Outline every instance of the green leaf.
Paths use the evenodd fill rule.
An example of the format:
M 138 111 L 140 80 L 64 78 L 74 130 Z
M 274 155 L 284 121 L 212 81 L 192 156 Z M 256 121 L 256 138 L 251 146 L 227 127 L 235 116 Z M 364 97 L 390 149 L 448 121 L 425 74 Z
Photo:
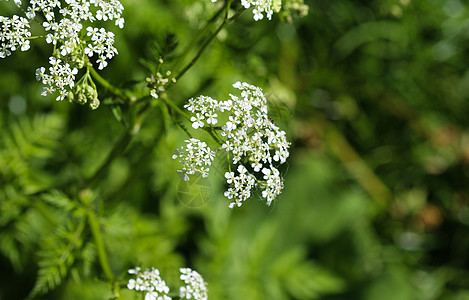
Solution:
M 42 195 L 41 194 L 41 199 L 43 200 L 50 205 L 68 212 L 76 208 L 76 203 L 69 199 L 67 195 L 66 195 L 62 192 L 57 190 L 53 190 L 49 192 Z
M 332 293 L 336 293 L 342 291 L 345 286 L 344 281 L 330 271 L 317 265 L 312 261 L 305 259 L 305 250 L 301 247 L 294 247 L 280 255 L 276 260 L 273 267 L 280 283 L 281 282 L 291 295 L 298 299 L 313 299 L 318 298 L 322 295 Z
M 61 226 L 44 240 L 39 255 L 39 269 L 36 282 L 29 297 L 33 297 L 37 295 L 46 293 L 52 290 L 62 283 L 65 278 L 68 274 L 72 266 L 78 258 L 81 258 L 83 239 L 82 235 L 87 219 L 83 217 L 77 226 L 71 220 L 67 226 Z

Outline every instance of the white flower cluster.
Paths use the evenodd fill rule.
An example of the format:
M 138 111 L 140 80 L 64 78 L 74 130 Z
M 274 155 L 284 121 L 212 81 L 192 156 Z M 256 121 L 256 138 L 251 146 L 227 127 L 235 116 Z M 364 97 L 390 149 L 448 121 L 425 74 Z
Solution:
M 37 12 L 42 12 L 48 22 L 54 22 L 56 18 L 55 8 L 59 8 L 59 15 L 65 18 L 69 18 L 72 22 L 78 22 L 87 20 L 93 22 L 97 20 L 101 21 L 114 20 L 115 25 L 123 28 L 124 24 L 124 20 L 122 17 L 122 13 L 124 8 L 118 0 L 65 0 L 66 5 L 63 6 L 59 0 L 30 0 L 30 4 L 27 9 L 27 17 L 31 19 L 35 17 Z M 93 14 L 91 4 L 95 9 L 95 13 Z
M 204 127 L 206 123 L 213 127 L 217 122 L 218 113 L 229 111 L 228 119 L 221 128 L 221 136 L 225 138 L 221 147 L 231 154 L 232 159 L 230 163 L 236 172 L 230 170 L 224 174 L 230 188 L 223 194 L 233 201 L 229 207 L 241 206 L 243 202 L 251 197 L 251 190 L 256 187 L 263 189 L 262 197 L 266 199 L 268 206 L 279 195 L 283 187 L 283 183 L 280 173 L 274 164 L 284 164 L 289 154 L 288 149 L 290 144 L 286 139 L 286 133 L 280 130 L 269 118 L 266 98 L 261 89 L 246 83 L 237 82 L 232 86 L 241 91 L 239 96 L 230 94 L 230 99 L 223 101 L 218 101 L 206 96 L 201 96 L 194 99 L 190 99 L 184 107 L 192 113 L 191 121 L 194 129 Z
M 189 268 L 181 268 L 180 271 L 181 272 L 180 279 L 183 280 L 186 286 L 180 287 L 180 298 L 192 299 L 199 300 L 207 300 L 208 298 L 206 283 L 204 281 L 202 277 L 198 272 L 194 271 Z
M 88 44 L 84 50 L 85 54 L 91 58 L 95 52 L 98 58 L 96 62 L 100 65 L 97 68 L 101 70 L 108 65 L 106 59 L 111 59 L 114 55 L 118 54 L 117 49 L 113 46 L 114 42 L 114 33 L 106 31 L 104 28 L 94 28 L 90 26 L 86 28 L 87 32 L 87 36 L 91 36 L 91 40 Z
M 12 51 L 14 51 L 19 48 L 23 51 L 27 51 L 30 47 L 30 42 L 28 38 L 31 37 L 31 33 L 28 28 L 30 28 L 29 21 L 25 18 L 15 15 L 11 19 L 0 15 L 0 25 L 1 29 L 0 36 L 0 58 L 4 58 L 10 55 Z
M 43 95 L 59 92 L 57 100 L 64 100 L 74 86 L 75 79 L 78 69 L 83 68 L 88 57 L 96 57 L 96 62 L 100 70 L 107 66 L 107 60 L 113 58 L 118 52 L 114 46 L 114 34 L 102 28 L 88 26 L 83 33 L 84 24 L 99 21 L 113 20 L 116 26 L 123 28 L 124 24 L 122 13 L 124 8 L 118 0 L 30 0 L 25 12 L 28 19 L 16 16 L 11 19 L 0 16 L 0 24 L 2 24 L 0 56 L 1 59 L 7 56 L 19 46 L 23 52 L 29 49 L 29 40 L 31 33 L 25 28 L 29 28 L 29 22 L 35 18 L 38 13 L 42 14 L 46 19 L 41 25 L 47 33 L 46 42 L 54 45 L 54 52 L 49 60 L 50 68 L 39 67 L 36 71 L 36 77 L 45 85 Z M 22 1 L 16 0 L 15 4 L 20 5 Z M 83 80 L 82 84 L 86 84 L 89 80 Z M 80 90 L 86 90 L 85 86 Z
M 130 279 L 127 285 L 127 289 L 146 292 L 145 295 L 145 300 L 172 300 L 168 295 L 169 291 L 169 287 L 166 285 L 165 281 L 161 279 L 160 274 L 158 269 L 152 268 L 151 270 L 147 269 L 143 272 L 142 272 L 140 267 L 136 267 L 135 269 L 130 269 L 127 273 L 136 275 L 138 277 L 135 279 Z
M 194 175 L 201 176 L 205 179 L 209 174 L 209 167 L 213 161 L 216 153 L 209 148 L 206 143 L 194 138 L 190 139 L 185 141 L 187 143 L 185 148 L 183 147 L 177 149 L 172 157 L 174 159 L 180 158 L 182 160 L 179 161 L 183 166 L 181 170 L 178 170 L 178 173 L 181 174 L 181 179 L 185 181 L 189 180 L 189 175 Z
M 219 121 L 216 119 L 219 115 L 215 111 L 219 111 L 223 112 L 225 110 L 224 103 L 221 103 L 209 97 L 203 96 L 198 97 L 189 99 L 188 103 L 183 106 L 191 112 L 195 114 L 195 116 L 192 116 L 190 120 L 193 122 L 191 126 L 195 129 L 202 128 L 205 120 L 209 124 L 214 125 Z
M 251 7 L 252 6 L 254 7 L 253 12 L 254 16 L 253 18 L 257 21 L 263 19 L 264 15 L 265 14 L 269 20 L 270 20 L 274 12 L 277 13 L 280 11 L 281 5 L 282 0 L 241 0 L 241 5 L 247 9 Z M 217 0 L 210 0 L 213 2 L 217 2 Z
M 58 88 L 59 94 L 56 100 L 63 100 L 68 94 L 67 88 L 73 88 L 75 81 L 75 76 L 78 72 L 78 68 L 71 68 L 69 63 L 60 61 L 62 59 L 57 59 L 52 56 L 48 59 L 51 66 L 49 69 L 50 74 L 46 74 L 44 66 L 36 70 L 36 79 L 46 85 L 41 95 L 45 96 L 54 92 Z
M 159 270 L 154 268 L 148 269 L 142 272 L 141 267 L 136 267 L 135 269 L 131 269 L 127 272 L 130 274 L 136 275 L 136 279 L 130 279 L 126 287 L 131 290 L 141 291 L 145 293 L 145 300 L 172 300 L 168 295 L 170 291 L 164 280 L 161 279 Z M 181 273 L 180 278 L 186 285 L 179 288 L 180 298 L 200 300 L 207 300 L 208 298 L 206 283 L 199 273 L 188 268 L 180 268 Z

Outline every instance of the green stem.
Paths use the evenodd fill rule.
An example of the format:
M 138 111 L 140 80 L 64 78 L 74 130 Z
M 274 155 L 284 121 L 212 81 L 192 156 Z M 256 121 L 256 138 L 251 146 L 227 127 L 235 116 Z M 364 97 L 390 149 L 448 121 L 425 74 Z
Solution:
M 177 81 L 194 65 L 208 46 L 218 34 L 227 23 L 225 19 L 221 24 L 209 38 L 202 46 L 199 50 L 195 57 L 182 69 L 176 77 L 175 77 Z
M 190 121 L 190 115 L 185 112 L 182 110 L 169 99 L 166 94 L 163 94 L 160 96 L 162 100 L 176 112 L 181 116 L 185 118 L 186 120 Z
M 73 236 L 73 238 L 68 246 L 67 251 L 62 255 L 61 259 L 65 262 L 67 258 L 67 254 L 71 253 L 77 244 L 85 228 L 86 220 L 83 216 Z
M 44 36 L 33 36 L 29 37 L 25 37 L 24 39 L 27 40 L 32 40 L 40 38 L 44 38 Z
M 93 188 L 105 174 L 109 166 L 116 157 L 124 151 L 127 146 L 130 142 L 132 137 L 132 135 L 130 131 L 127 127 L 124 132 L 118 141 L 114 145 L 114 146 L 103 163 L 97 170 L 91 178 L 86 181 L 85 187 L 89 188 Z
M 173 70 L 177 70 L 181 64 L 187 56 L 193 49 L 202 38 L 208 30 L 212 24 L 216 21 L 219 15 L 224 11 L 225 7 L 221 7 L 217 12 L 207 23 L 204 27 L 186 49 L 183 54 L 179 57 L 178 61 L 174 64 Z
M 91 65 L 87 65 L 87 69 L 95 80 L 106 89 L 116 96 L 124 99 L 131 100 L 132 96 L 126 91 L 120 89 L 116 87 L 99 75 L 99 74 Z
M 96 215 L 92 208 L 90 208 L 87 213 L 88 219 L 89 224 L 93 238 L 94 239 L 98 254 L 98 258 L 103 271 L 106 277 L 109 281 L 114 282 L 114 277 L 111 271 L 107 256 L 104 245 L 98 220 Z
M 230 23 L 236 20 L 246 9 L 244 7 L 242 8 L 235 13 L 232 17 L 226 19 L 226 22 L 229 23 Z
M 199 50 L 196 55 L 179 73 L 175 78 L 176 82 L 195 64 L 207 47 L 213 40 L 218 34 L 225 25 L 230 22 L 231 18 L 228 20 L 228 15 L 231 5 L 231 0 L 229 0 L 224 7 L 223 7 L 216 13 L 214 17 L 212 17 L 208 23 L 194 41 L 190 45 L 176 65 L 178 66 L 182 61 L 195 46 L 208 29 L 217 19 L 220 14 L 225 11 L 224 18 L 223 16 L 223 21 L 215 31 L 202 46 Z M 166 89 L 170 88 L 172 84 L 170 83 Z
M 84 183 L 83 189 L 88 188 L 94 188 L 99 181 L 104 177 L 109 167 L 116 157 L 122 153 L 127 147 L 134 135 L 138 133 L 145 119 L 148 115 L 153 106 L 147 105 L 141 110 L 136 112 L 136 116 L 134 116 L 130 122 L 132 124 L 127 128 L 125 128 L 123 133 L 119 139 L 115 143 L 112 149 L 109 153 L 105 160 L 101 165 L 89 179 Z M 138 108 L 134 106 L 132 107 L 135 111 Z

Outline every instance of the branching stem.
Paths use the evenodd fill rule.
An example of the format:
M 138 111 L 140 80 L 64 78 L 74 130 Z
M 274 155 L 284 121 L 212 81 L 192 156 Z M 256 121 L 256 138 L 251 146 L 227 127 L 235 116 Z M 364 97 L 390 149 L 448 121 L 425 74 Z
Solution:
M 173 70 L 177 70 L 179 67 L 183 62 L 187 56 L 193 49 L 197 44 L 203 37 L 209 29 L 212 24 L 217 20 L 220 14 L 224 11 L 225 7 L 221 7 L 217 12 L 207 23 L 204 27 L 199 33 L 196 37 L 189 45 L 183 53 L 175 64 L 173 68 Z
M 177 81 L 194 65 L 208 46 L 223 28 L 227 23 L 226 19 L 228 14 L 229 8 L 231 1 L 228 1 L 226 13 L 225 12 L 225 17 L 223 21 L 202 46 L 199 50 L 194 58 L 180 71 L 176 77 L 175 77 Z
M 106 89 L 116 96 L 127 100 L 131 100 L 133 97 L 127 90 L 123 90 L 113 85 L 108 81 L 101 76 L 91 65 L 87 65 L 87 69 L 95 80 Z
M 181 109 L 175 104 L 167 97 L 167 94 L 163 94 L 159 96 L 161 97 L 161 99 L 177 113 L 182 117 L 189 121 L 190 121 L 190 115 L 185 112 Z

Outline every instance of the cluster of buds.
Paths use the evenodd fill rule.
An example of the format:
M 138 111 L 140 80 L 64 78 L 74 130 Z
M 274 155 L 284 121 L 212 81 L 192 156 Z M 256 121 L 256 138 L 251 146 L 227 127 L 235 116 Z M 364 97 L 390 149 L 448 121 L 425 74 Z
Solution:
M 150 94 L 153 98 L 158 99 L 160 94 L 165 92 L 167 87 L 170 82 L 175 83 L 176 83 L 176 78 L 172 77 L 173 78 L 170 78 L 172 73 L 168 70 L 163 76 L 160 72 L 161 66 L 162 66 L 164 62 L 162 58 L 159 58 L 158 63 L 158 67 L 155 75 L 152 74 L 150 78 L 146 78 L 147 83 L 147 87 L 150 88 Z
M 220 129 L 220 145 L 229 155 L 229 169 L 225 174 L 226 181 L 229 186 L 224 195 L 232 201 L 229 206 L 231 208 L 241 206 L 243 202 L 251 197 L 251 189 L 260 188 L 268 206 L 280 194 L 283 187 L 283 181 L 276 166 L 285 163 L 289 153 L 288 149 L 290 144 L 286 139 L 286 134 L 275 125 L 268 115 L 267 100 L 261 89 L 246 83 L 237 82 L 232 86 L 240 91 L 239 95 L 230 94 L 228 100 L 218 101 L 206 96 L 201 96 L 190 99 L 184 107 L 192 114 L 191 120 L 193 129 L 209 127 L 213 130 Z M 202 162 L 204 153 L 191 151 L 191 161 Z M 219 115 L 224 112 L 228 114 L 226 122 L 220 127 L 214 127 L 218 122 Z M 208 166 L 204 173 L 208 173 Z
M 171 297 L 169 296 L 170 290 L 165 281 L 160 277 L 160 273 L 158 269 L 153 268 L 142 271 L 140 267 L 136 267 L 135 269 L 131 269 L 127 272 L 136 276 L 136 279 L 130 279 L 127 285 L 128 289 L 145 293 L 145 300 L 171 300 Z M 202 277 L 199 273 L 188 268 L 180 268 L 180 278 L 184 283 L 185 285 L 180 287 L 179 292 L 179 297 L 187 299 L 206 300 L 208 299 L 206 283 L 204 281 Z

